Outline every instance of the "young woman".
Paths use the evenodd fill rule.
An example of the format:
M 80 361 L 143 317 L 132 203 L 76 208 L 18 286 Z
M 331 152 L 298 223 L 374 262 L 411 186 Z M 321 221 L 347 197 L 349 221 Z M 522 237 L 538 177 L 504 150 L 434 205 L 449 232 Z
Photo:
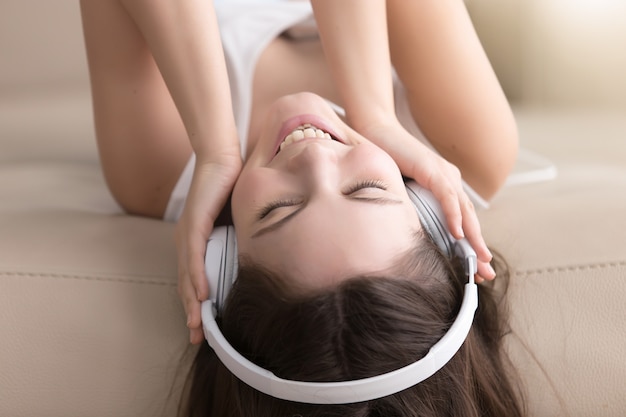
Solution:
M 97 137 L 104 173 L 113 194 L 128 212 L 178 221 L 179 286 L 194 344 L 203 341 L 199 304 L 209 296 L 203 263 L 206 241 L 232 192 L 232 219 L 237 232 L 241 269 L 222 319 L 223 332 L 237 348 L 285 377 L 309 380 L 345 380 L 390 371 L 421 355 L 444 333 L 458 310 L 462 288 L 457 266 L 439 253 L 428 240 L 404 189 L 403 177 L 411 177 L 438 197 L 455 238 L 466 236 L 478 254 L 478 280 L 495 277 L 472 204 L 463 189 L 461 177 L 483 198 L 490 198 L 502 184 L 513 163 L 517 143 L 514 120 L 460 0 L 407 2 L 403 0 L 313 1 L 313 10 L 306 1 L 218 2 L 217 17 L 210 1 L 128 0 L 105 2 L 82 0 L 81 5 L 91 79 Z M 499 415 L 520 413 L 511 387 L 507 382 L 499 350 L 501 327 L 487 295 L 481 301 L 476 324 L 462 350 L 437 376 L 389 398 L 351 406 L 304 406 L 269 398 L 236 381 L 203 345 L 198 358 L 187 415 L 417 415 L 424 410 L 451 415 Z M 320 30 L 312 33 L 308 21 L 314 12 Z M 345 119 L 336 114 L 335 105 L 345 108 Z M 363 346 L 359 353 L 345 350 L 350 346 Z M 414 139 L 423 133 L 429 145 Z M 363 318 L 348 326 L 349 317 Z

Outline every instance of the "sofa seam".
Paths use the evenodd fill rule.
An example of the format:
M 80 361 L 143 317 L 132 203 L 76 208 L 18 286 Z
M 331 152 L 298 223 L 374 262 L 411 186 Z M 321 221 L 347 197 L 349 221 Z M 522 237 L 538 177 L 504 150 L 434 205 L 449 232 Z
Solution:
M 514 270 L 514 276 L 525 276 L 555 273 L 574 272 L 580 272 L 605 269 L 626 267 L 626 261 L 613 261 L 611 262 L 605 262 L 565 266 L 557 266 L 518 270 Z
M 16 277 L 39 278 L 45 278 L 62 279 L 88 281 L 113 282 L 154 285 L 165 286 L 170 286 L 175 287 L 177 283 L 159 281 L 155 279 L 143 278 L 128 278 L 98 275 L 87 275 L 75 274 L 53 273 L 25 272 L 11 271 L 0 271 L 0 277 Z
M 57 279 L 68 279 L 92 281 L 115 282 L 143 284 L 167 286 L 176 286 L 177 283 L 165 282 L 144 278 L 127 278 L 96 275 L 65 274 L 59 273 L 47 273 L 7 271 L 0 271 L 0 276 L 10 277 L 12 276 L 19 277 L 42 278 L 47 277 Z M 606 262 L 568 266 L 560 266 L 537 268 L 513 271 L 515 276 L 521 276 L 538 275 L 548 273 L 577 272 L 622 267 L 626 267 L 626 261 L 617 261 L 613 262 Z

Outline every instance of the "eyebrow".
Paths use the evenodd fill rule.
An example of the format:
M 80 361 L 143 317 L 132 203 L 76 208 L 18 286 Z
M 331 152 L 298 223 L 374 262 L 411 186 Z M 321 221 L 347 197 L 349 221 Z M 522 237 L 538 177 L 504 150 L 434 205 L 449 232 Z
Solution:
M 283 226 L 305 209 L 309 202 L 305 202 L 291 213 L 277 221 L 267 226 L 260 229 L 253 234 L 251 238 L 256 238 L 276 230 Z M 366 197 L 357 197 L 345 196 L 349 200 L 363 203 L 374 204 L 383 206 L 388 205 L 396 205 L 403 204 L 402 200 L 384 197 L 378 197 L 374 198 Z

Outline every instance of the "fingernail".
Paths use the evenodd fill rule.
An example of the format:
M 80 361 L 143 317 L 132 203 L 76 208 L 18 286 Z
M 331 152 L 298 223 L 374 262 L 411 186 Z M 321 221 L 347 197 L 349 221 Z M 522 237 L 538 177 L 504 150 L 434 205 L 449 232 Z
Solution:
M 457 229 L 457 233 L 456 231 L 458 237 L 460 238 L 464 238 L 465 237 L 463 229 L 460 225 Z
M 493 278 L 494 276 L 495 278 L 496 273 L 494 269 L 491 264 L 488 264 L 488 268 Z
M 187 316 L 187 324 L 186 322 L 187 327 L 189 327 L 191 323 L 191 317 L 189 316 Z

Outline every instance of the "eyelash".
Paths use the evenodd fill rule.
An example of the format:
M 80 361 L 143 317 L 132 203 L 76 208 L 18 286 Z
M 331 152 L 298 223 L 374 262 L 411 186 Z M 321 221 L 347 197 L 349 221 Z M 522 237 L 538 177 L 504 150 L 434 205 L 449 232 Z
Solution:
M 384 190 L 387 190 L 387 184 L 381 180 L 366 180 L 360 181 L 356 183 L 347 189 L 344 193 L 345 195 L 349 195 L 354 193 L 362 189 L 369 188 L 376 188 Z
M 262 220 L 274 210 L 281 207 L 292 206 L 299 204 L 301 201 L 294 199 L 284 199 L 282 200 L 275 200 L 264 206 L 259 210 L 257 216 L 258 220 Z M 349 195 L 366 188 L 376 188 L 384 190 L 387 190 L 387 184 L 380 180 L 364 180 L 356 183 L 344 191 L 344 195 Z
M 299 201 L 294 199 L 284 199 L 282 200 L 275 200 L 264 206 L 259 210 L 257 216 L 258 220 L 261 220 L 271 213 L 275 209 L 282 207 L 298 205 Z

